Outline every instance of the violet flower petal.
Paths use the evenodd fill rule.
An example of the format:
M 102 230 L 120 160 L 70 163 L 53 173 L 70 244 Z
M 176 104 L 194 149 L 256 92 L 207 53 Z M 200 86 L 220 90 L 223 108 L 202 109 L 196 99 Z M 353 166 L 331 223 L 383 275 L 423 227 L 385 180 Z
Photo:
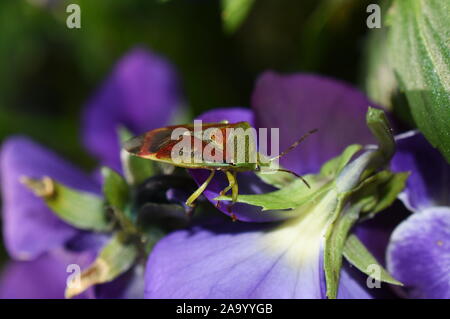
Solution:
M 411 131 L 397 137 L 397 151 L 391 162 L 392 170 L 396 172 L 407 171 L 411 171 L 411 176 L 408 178 L 405 191 L 399 197 L 410 210 L 416 212 L 429 207 L 436 206 L 450 206 L 450 166 L 444 159 L 440 153 L 427 142 L 423 135 L 418 132 Z
M 218 223 L 203 227 L 196 227 L 190 230 L 177 231 L 160 240 L 153 250 L 148 261 L 145 281 L 146 289 L 144 294 L 146 298 L 315 298 L 325 298 L 324 277 L 319 264 L 321 260 L 321 233 L 309 232 L 312 227 L 310 221 L 294 225 L 287 225 L 275 229 L 268 225 L 240 223 Z M 367 298 L 368 294 L 352 288 L 355 283 L 353 279 L 343 285 L 349 289 L 342 288 L 346 297 L 350 297 L 349 290 L 352 290 L 353 298 Z M 177 255 L 176 262 L 172 257 Z M 343 281 L 348 277 L 344 274 Z
M 317 173 L 324 162 L 340 154 L 345 147 L 353 143 L 364 144 L 374 143 L 373 137 L 366 125 L 365 118 L 368 106 L 375 106 L 360 91 L 342 82 L 321 76 L 306 74 L 281 75 L 274 72 L 266 72 L 259 77 L 252 98 L 252 105 L 255 116 L 255 123 L 258 128 L 280 128 L 280 152 L 286 149 L 304 134 L 313 129 L 319 129 L 319 131 L 310 137 L 287 155 L 280 159 L 281 165 L 300 174 Z
M 88 265 L 92 260 L 93 255 L 87 254 L 70 254 L 59 249 L 58 251 L 44 254 L 32 261 L 12 261 L 7 264 L 0 277 L 0 299 L 63 299 L 68 277 L 72 274 L 67 271 L 69 264 L 77 264 L 82 269 Z M 76 298 L 94 298 L 93 291 L 94 290 L 90 289 Z
M 375 218 L 368 219 L 355 225 L 354 230 L 355 235 L 359 238 L 376 259 L 380 263 L 384 266 L 386 265 L 386 250 L 392 233 L 397 226 L 411 214 L 400 201 L 396 201 L 392 206 L 381 212 L 376 215 Z
M 95 294 L 96 298 L 101 299 L 142 299 L 144 291 L 144 270 L 142 265 L 136 265 L 131 269 L 117 278 L 110 282 L 103 284 L 97 285 L 95 288 Z
M 450 207 L 434 207 L 415 214 L 399 225 L 393 233 L 388 248 L 387 256 L 388 269 L 393 276 L 404 284 L 407 296 L 414 298 L 436 298 L 450 299 Z
M 75 229 L 61 220 L 46 206 L 44 202 L 18 181 L 23 176 L 38 178 L 49 176 L 70 187 L 81 190 L 100 194 L 100 187 L 90 177 L 60 158 L 55 154 L 45 149 L 41 146 L 24 137 L 12 137 L 5 141 L 2 147 L 0 161 L 3 207 L 3 231 L 6 247 L 10 255 L 16 259 L 32 259 L 49 250 L 61 246 L 79 232 Z
M 83 115 L 83 140 L 87 149 L 104 164 L 120 171 L 120 146 L 117 131 L 120 126 L 124 126 L 134 134 L 140 134 L 149 130 L 167 125 L 170 119 L 181 104 L 178 80 L 177 74 L 171 64 L 160 56 L 141 48 L 135 48 L 126 54 L 117 64 L 112 73 L 99 90 L 90 100 Z

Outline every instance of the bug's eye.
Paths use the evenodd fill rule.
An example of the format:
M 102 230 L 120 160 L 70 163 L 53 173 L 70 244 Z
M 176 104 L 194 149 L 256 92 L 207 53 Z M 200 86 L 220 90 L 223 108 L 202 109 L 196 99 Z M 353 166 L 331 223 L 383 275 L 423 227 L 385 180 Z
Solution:
M 182 149 L 180 150 L 179 151 L 179 156 L 183 156 L 184 153 Z

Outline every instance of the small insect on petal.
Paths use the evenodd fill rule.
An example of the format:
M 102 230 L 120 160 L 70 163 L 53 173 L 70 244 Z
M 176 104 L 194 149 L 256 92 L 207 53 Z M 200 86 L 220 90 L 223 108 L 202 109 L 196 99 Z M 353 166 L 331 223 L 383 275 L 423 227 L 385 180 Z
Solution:
M 238 193 L 238 186 L 235 176 L 236 172 L 257 171 L 263 166 L 272 171 L 281 171 L 290 173 L 303 180 L 306 186 L 310 185 L 299 175 L 284 169 L 279 169 L 271 165 L 273 161 L 283 156 L 296 147 L 311 134 L 318 130 L 312 130 L 303 136 L 284 152 L 264 162 L 259 160 L 264 157 L 258 153 L 256 139 L 256 130 L 247 122 L 227 123 L 223 122 L 202 124 L 201 121 L 194 121 L 194 124 L 176 125 L 156 129 L 131 139 L 124 143 L 123 148 L 130 153 L 136 156 L 181 167 L 192 169 L 207 169 L 211 171 L 210 176 L 190 198 L 186 203 L 187 206 L 192 206 L 194 202 L 207 187 L 216 170 L 225 172 L 230 183 L 226 190 L 232 190 L 232 205 L 237 201 Z

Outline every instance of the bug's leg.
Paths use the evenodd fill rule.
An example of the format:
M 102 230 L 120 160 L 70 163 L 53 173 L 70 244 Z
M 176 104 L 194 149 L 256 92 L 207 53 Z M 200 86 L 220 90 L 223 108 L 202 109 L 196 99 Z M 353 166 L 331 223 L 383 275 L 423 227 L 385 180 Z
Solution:
M 232 194 L 232 205 L 237 201 L 238 193 L 238 184 L 236 176 L 236 172 L 231 173 L 227 171 L 227 176 L 229 180 L 231 186 Z
M 225 173 L 227 177 L 229 184 L 228 186 L 223 189 L 220 193 L 220 197 L 221 196 L 227 195 L 226 194 L 230 189 L 232 189 L 234 181 L 230 180 L 230 177 L 229 179 L 228 174 L 226 170 Z M 217 201 L 216 206 L 216 208 L 219 208 L 220 204 L 220 201 Z
M 228 205 L 227 209 L 230 214 L 231 217 L 233 222 L 237 220 L 237 218 L 233 212 L 231 210 L 232 206 L 234 205 L 237 200 L 238 194 L 238 185 L 236 177 L 236 173 L 235 171 L 232 173 L 226 170 L 226 174 L 229 181 L 229 186 L 226 188 L 231 188 L 232 192 L 232 201 L 230 205 Z
M 211 170 L 211 172 L 209 176 L 203 184 L 187 199 L 186 204 L 187 206 L 192 207 L 194 206 L 193 203 L 204 191 L 212 179 L 215 173 L 215 170 Z
M 226 175 L 229 183 L 229 185 L 220 192 L 220 196 L 222 196 L 226 195 L 227 192 L 231 189 L 232 189 L 233 185 L 233 183 L 228 176 L 228 172 L 225 172 Z

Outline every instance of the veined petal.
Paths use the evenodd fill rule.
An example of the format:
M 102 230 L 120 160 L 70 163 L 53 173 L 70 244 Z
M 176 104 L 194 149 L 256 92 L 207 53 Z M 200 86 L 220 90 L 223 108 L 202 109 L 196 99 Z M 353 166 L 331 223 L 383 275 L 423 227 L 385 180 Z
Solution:
M 450 207 L 434 207 L 413 215 L 399 225 L 393 233 L 388 247 L 387 258 L 388 269 L 393 276 L 405 285 L 405 292 L 408 297 L 413 298 L 437 298 L 450 299 Z
M 328 214 L 319 214 L 327 205 L 331 205 L 334 199 L 331 193 L 319 206 L 297 218 L 273 225 L 265 225 L 226 223 L 217 223 L 188 230 L 174 232 L 160 241 L 155 247 L 150 256 L 147 264 L 145 298 L 325 298 L 325 289 L 322 262 L 322 249 L 324 234 L 330 222 Z
M 180 92 L 177 75 L 172 65 L 163 58 L 151 52 L 141 48 L 135 48 L 125 55 L 117 64 L 112 73 L 99 90 L 88 103 L 83 116 L 83 137 L 84 143 L 88 150 L 100 160 L 102 164 L 120 171 L 119 140 L 117 131 L 120 126 L 124 126 L 134 134 L 140 134 L 149 130 L 167 125 L 169 121 L 181 103 Z
M 366 124 L 365 118 L 368 106 L 375 106 L 360 91 L 344 83 L 321 76 L 306 74 L 281 75 L 274 72 L 266 72 L 258 79 L 253 93 L 252 104 L 255 116 L 255 123 L 256 127 L 273 128 L 280 128 L 280 152 L 286 149 L 304 134 L 313 129 L 319 129 L 319 132 L 311 136 L 298 147 L 279 160 L 281 165 L 300 174 L 317 173 L 324 162 L 340 154 L 345 147 L 354 143 L 363 145 L 375 142 Z
M 12 137 L 3 144 L 0 161 L 3 207 L 3 231 L 6 247 L 13 258 L 20 259 L 31 259 L 51 249 L 61 246 L 78 233 L 76 229 L 60 220 L 45 204 L 43 200 L 39 198 L 23 185 L 19 180 L 23 176 L 38 178 L 49 176 L 73 188 L 94 193 L 100 193 L 100 186 L 87 175 L 60 158 L 55 154 L 26 138 L 22 137 Z
M 409 209 L 415 212 L 433 206 L 450 206 L 450 166 L 441 155 L 438 150 L 432 147 L 423 136 L 423 135 L 416 131 L 411 131 L 401 135 L 396 138 L 397 144 L 397 151 L 391 163 L 393 171 L 410 171 L 411 175 L 408 179 L 405 190 L 399 197 Z

